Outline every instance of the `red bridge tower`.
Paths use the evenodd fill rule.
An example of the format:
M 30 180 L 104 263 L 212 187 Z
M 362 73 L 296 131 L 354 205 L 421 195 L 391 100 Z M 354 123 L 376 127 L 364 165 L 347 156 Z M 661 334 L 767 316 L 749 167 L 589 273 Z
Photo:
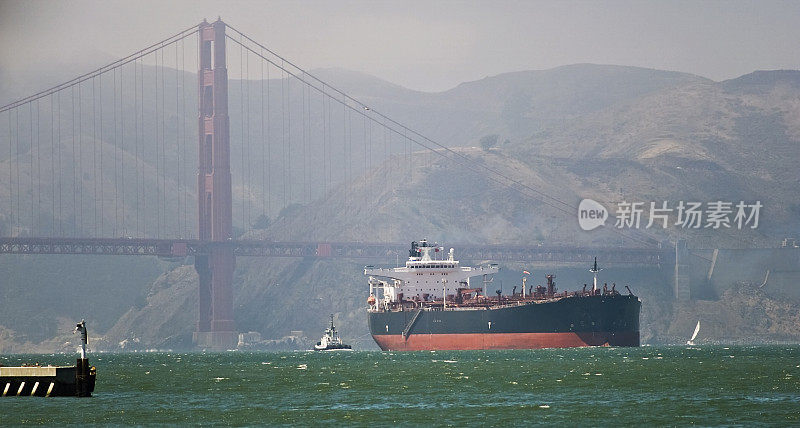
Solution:
M 226 242 L 232 239 L 232 208 L 230 158 L 228 103 L 228 79 L 226 65 L 225 23 L 220 20 L 210 24 L 205 21 L 199 25 L 199 68 L 198 72 L 199 126 L 199 157 L 198 180 L 199 236 L 200 241 Z M 195 257 L 195 268 L 199 277 L 199 310 L 197 327 L 193 337 L 194 344 L 201 348 L 221 350 L 234 348 L 238 339 L 233 318 L 233 296 L 232 287 L 235 256 L 231 247 L 214 247 L 208 255 Z

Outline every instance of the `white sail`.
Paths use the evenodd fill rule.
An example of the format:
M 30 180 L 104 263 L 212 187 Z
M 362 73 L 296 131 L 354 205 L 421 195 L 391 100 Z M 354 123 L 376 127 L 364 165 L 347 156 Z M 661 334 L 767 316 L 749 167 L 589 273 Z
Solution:
M 700 321 L 698 320 L 697 324 L 691 337 L 687 342 L 687 344 L 692 345 L 693 345 L 693 342 L 697 336 L 699 332 L 700 326 Z

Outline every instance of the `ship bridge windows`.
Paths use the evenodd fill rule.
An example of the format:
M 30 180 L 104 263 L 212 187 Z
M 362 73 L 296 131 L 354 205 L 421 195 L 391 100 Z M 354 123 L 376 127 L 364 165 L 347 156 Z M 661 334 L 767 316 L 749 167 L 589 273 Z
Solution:
M 452 269 L 456 267 L 456 265 L 452 263 L 441 264 L 437 264 L 409 263 L 408 267 L 412 268 L 423 269 Z

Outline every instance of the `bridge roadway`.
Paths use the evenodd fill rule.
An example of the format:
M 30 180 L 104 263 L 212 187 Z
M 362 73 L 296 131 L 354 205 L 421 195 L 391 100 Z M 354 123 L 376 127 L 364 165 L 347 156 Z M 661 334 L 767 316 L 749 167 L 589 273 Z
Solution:
M 139 255 L 172 258 L 208 254 L 213 247 L 233 247 L 235 256 L 252 257 L 296 257 L 341 258 L 382 261 L 398 258 L 405 260 L 410 245 L 393 243 L 332 242 L 289 242 L 238 240 L 223 242 L 211 242 L 196 240 L 176 239 L 102 238 L 64 238 L 8 237 L 0 239 L 0 254 L 70 254 L 93 255 Z M 554 245 L 520 246 L 485 245 L 453 245 L 459 260 L 506 262 L 534 262 L 589 263 L 596 257 L 604 264 L 658 265 L 666 262 L 671 255 L 671 248 L 615 247 L 587 247 Z

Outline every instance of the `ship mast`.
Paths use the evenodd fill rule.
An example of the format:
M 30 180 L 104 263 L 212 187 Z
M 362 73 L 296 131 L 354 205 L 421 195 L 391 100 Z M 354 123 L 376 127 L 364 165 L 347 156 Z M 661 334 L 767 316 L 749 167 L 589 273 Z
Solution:
M 523 276 L 522 281 L 522 295 L 523 299 L 524 299 L 526 295 L 525 292 L 527 281 L 527 276 Z
M 485 297 L 488 297 L 488 284 L 493 282 L 494 278 L 495 277 L 491 277 L 491 279 L 488 279 L 488 274 L 483 274 L 483 293 Z
M 597 273 L 603 269 L 598 269 L 597 262 L 597 257 L 595 257 L 593 266 L 589 271 L 593 273 L 593 282 L 592 293 L 594 294 L 598 288 L 597 283 Z

